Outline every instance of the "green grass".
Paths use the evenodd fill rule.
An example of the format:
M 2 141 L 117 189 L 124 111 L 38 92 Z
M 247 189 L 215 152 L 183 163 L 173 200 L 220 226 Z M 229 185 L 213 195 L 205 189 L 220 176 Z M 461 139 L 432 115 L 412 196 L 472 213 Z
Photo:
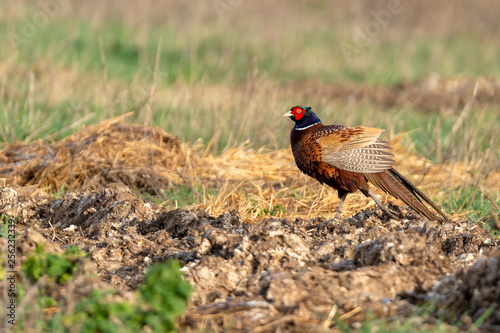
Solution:
M 373 332 L 382 333 L 390 333 L 394 332 L 398 333 L 429 332 L 437 333 L 462 332 L 463 320 L 452 317 L 456 314 L 450 313 L 445 313 L 441 312 L 437 319 L 436 315 L 439 311 L 439 301 L 434 299 L 415 306 L 408 318 L 395 317 L 391 319 L 382 319 L 369 312 L 366 317 L 357 329 L 353 329 L 342 320 L 337 318 L 335 321 L 335 326 L 341 332 L 347 333 L 350 332 L 358 332 L 369 333 Z M 478 329 L 491 314 L 495 310 L 495 306 L 491 305 L 471 326 L 466 332 L 473 332 Z
M 163 193 L 159 196 L 154 196 L 147 194 L 141 193 L 137 190 L 135 194 L 142 197 L 146 200 L 173 208 L 186 207 L 195 204 L 199 204 L 202 202 L 203 198 L 216 196 L 220 191 L 216 188 L 204 189 L 200 182 L 193 187 L 185 185 L 178 185 L 165 189 Z
M 17 62 L 31 66 L 35 71 L 38 64 L 43 61 L 61 67 L 76 67 L 82 73 L 101 71 L 101 40 L 109 77 L 131 82 L 138 74 L 147 75 L 151 59 L 155 57 L 159 40 L 161 39 L 161 55 L 160 66 L 164 72 L 164 83 L 170 84 L 181 78 L 189 82 L 204 79 L 213 82 L 243 82 L 254 69 L 265 71 L 267 75 L 279 81 L 286 81 L 312 77 L 321 78 L 328 82 L 354 81 L 390 85 L 405 79 L 414 80 L 433 72 L 448 76 L 463 74 L 478 76 L 500 76 L 500 65 L 497 60 L 500 55 L 499 46 L 487 38 L 468 33 L 459 33 L 449 36 L 429 36 L 395 39 L 376 38 L 359 53 L 347 59 L 339 46 L 343 42 L 354 45 L 351 35 L 336 30 L 334 25 L 322 28 L 307 27 L 292 38 L 273 39 L 248 30 L 244 39 L 219 24 L 211 23 L 195 28 L 177 30 L 166 24 L 154 24 L 141 29 L 112 18 L 97 24 L 82 18 L 53 17 L 45 26 L 37 28 L 32 37 L 25 38 L 24 28 L 37 10 L 37 6 L 29 6 L 16 17 L 6 17 L 0 26 L 0 36 L 5 44 L 0 54 L 4 58 L 11 54 L 15 43 L 19 52 Z
M 497 133 L 497 128 L 500 128 L 500 120 L 495 114 L 495 108 L 478 108 L 466 114 L 463 122 L 452 132 L 463 110 L 457 110 L 455 114 L 449 115 L 443 115 L 436 113 L 429 114 L 416 112 L 409 110 L 389 110 L 389 119 L 396 119 L 392 128 L 395 133 L 408 132 L 408 139 L 406 145 L 413 145 L 415 152 L 425 152 L 425 157 L 437 163 L 447 160 L 463 161 L 468 158 L 478 158 L 480 152 L 490 149 L 494 157 L 500 157 L 493 148 L 499 143 L 500 137 Z
M 108 20 L 104 23 L 96 24 L 80 18 L 70 19 L 55 17 L 36 31 L 33 37 L 25 39 L 23 33 L 26 22 L 33 16 L 36 8 L 28 8 L 23 15 L 6 19 L 0 26 L 0 38 L 5 42 L 0 55 L 5 58 L 12 54 L 15 44 L 19 52 L 16 61 L 31 68 L 36 72 L 43 61 L 57 66 L 77 68 L 81 73 L 93 72 L 100 73 L 102 64 L 100 42 L 105 56 L 108 76 L 130 83 L 139 76 L 143 78 L 152 74 L 151 60 L 155 57 L 159 40 L 161 39 L 161 52 L 160 67 L 163 73 L 163 84 L 170 84 L 180 79 L 190 82 L 201 80 L 222 83 L 242 83 L 255 69 L 264 72 L 272 78 L 282 82 L 313 77 L 322 79 L 328 82 L 343 82 L 347 80 L 362 83 L 392 85 L 404 80 L 414 80 L 433 72 L 446 76 L 466 74 L 476 76 L 500 76 L 500 65 L 497 60 L 500 56 L 500 48 L 489 39 L 470 34 L 458 34 L 451 36 L 433 36 L 413 37 L 411 41 L 375 39 L 372 43 L 362 48 L 359 54 L 346 58 L 339 46 L 342 42 L 355 45 L 350 36 L 336 32 L 331 26 L 322 29 L 314 28 L 306 29 L 293 38 L 272 39 L 250 33 L 243 40 L 236 34 L 217 24 L 209 24 L 198 29 L 175 30 L 167 25 L 157 24 L 143 31 L 117 20 Z
M 489 40 L 466 34 L 439 37 L 427 36 L 413 38 L 412 41 L 376 39 L 348 61 L 338 46 L 342 41 L 349 42 L 351 37 L 328 27 L 320 29 L 305 29 L 292 38 L 273 39 L 251 32 L 244 39 L 217 24 L 178 31 L 166 24 L 157 24 L 141 30 L 116 20 L 107 20 L 103 23 L 95 24 L 81 18 L 70 19 L 55 16 L 28 41 L 18 40 L 18 55 L 10 66 L 9 93 L 0 97 L 0 122 L 5 126 L 0 136 L 2 141 L 45 139 L 55 139 L 67 136 L 85 124 L 94 123 L 130 110 L 136 110 L 136 120 L 141 121 L 145 118 L 145 100 L 154 76 L 155 60 L 159 43 L 161 47 L 157 77 L 159 93 L 170 89 L 178 81 L 196 85 L 199 81 L 208 84 L 236 87 L 254 79 L 253 72 L 265 74 L 266 78 L 283 84 L 296 80 L 313 78 L 331 82 L 351 82 L 393 85 L 405 80 L 414 80 L 433 72 L 448 76 L 466 74 L 474 76 L 500 76 L 500 48 Z M 271 96 L 263 96 L 260 108 L 242 94 L 231 96 L 232 101 L 222 109 L 195 97 L 186 103 L 172 104 L 162 99 L 152 104 L 152 118 L 155 124 L 184 139 L 193 142 L 200 138 L 207 142 L 214 137 L 218 138 L 213 150 L 218 152 L 230 145 L 236 145 L 250 139 L 257 145 L 286 146 L 286 125 L 270 114 L 266 102 Z M 59 93 L 47 91 L 37 85 L 37 81 L 46 75 L 48 68 L 76 71 L 86 79 L 67 97 L 48 104 L 48 95 Z M 0 48 L 0 57 L 6 59 L 12 52 L 12 30 L 21 35 L 26 21 L 32 17 L 37 7 L 29 7 L 17 17 L 10 17 L 0 24 L 0 35 L 6 47 Z M 419 114 L 411 110 L 393 124 L 396 130 L 424 129 L 424 133 L 411 135 L 415 142 L 427 137 L 425 124 L 434 122 L 433 116 Z M 104 91 L 92 91 L 96 85 L 103 87 L 101 50 L 104 55 L 111 96 L 95 95 Z M 483 123 L 492 125 L 488 132 L 480 131 L 487 138 L 490 132 L 500 127 L 500 122 L 493 109 Z M 269 123 L 278 128 L 279 139 L 261 134 L 265 131 L 273 131 Z M 35 74 L 35 91 L 30 91 L 29 71 Z M 265 116 L 268 123 L 251 124 L 252 118 Z M 452 118 L 440 116 L 444 131 L 449 126 Z M 281 111 L 302 100 L 279 103 Z M 124 104 L 122 92 L 126 90 L 130 96 Z M 317 107 L 320 101 L 310 100 L 305 102 Z M 433 146 L 430 140 L 417 147 Z M 386 128 L 391 125 L 384 121 L 378 125 Z M 111 107 L 111 114 L 107 113 L 108 103 Z M 266 114 L 248 114 L 260 111 Z M 488 144 L 480 142 L 482 149 Z M 395 116 L 401 111 L 393 110 Z
M 461 212 L 472 211 L 468 214 L 468 218 L 477 222 L 482 222 L 487 218 L 489 213 L 498 214 L 500 213 L 493 205 L 490 200 L 488 200 L 482 192 L 480 188 L 467 187 L 454 191 L 450 191 L 448 196 L 445 201 L 445 211 L 450 212 Z M 494 234 L 498 235 L 500 231 L 491 229 L 485 222 L 481 225 L 491 230 Z M 500 198 L 493 198 L 492 199 L 500 208 Z

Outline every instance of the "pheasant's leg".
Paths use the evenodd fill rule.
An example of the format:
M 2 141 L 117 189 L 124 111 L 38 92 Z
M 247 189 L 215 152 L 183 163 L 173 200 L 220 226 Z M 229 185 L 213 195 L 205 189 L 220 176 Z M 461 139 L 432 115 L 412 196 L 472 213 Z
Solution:
M 368 192 L 368 195 L 373 199 L 380 209 L 391 217 L 393 218 L 397 218 L 379 201 L 373 192 L 371 188 L 370 188 Z M 366 196 L 366 193 L 365 194 Z
M 342 194 L 339 190 L 339 196 L 340 200 L 339 205 L 337 209 L 337 211 L 333 220 L 338 220 L 339 216 L 340 218 L 341 211 L 341 207 L 342 207 L 346 197 L 347 197 L 348 192 L 342 192 Z
M 339 205 L 337 209 L 336 213 L 333 219 L 322 222 L 315 226 L 313 229 L 309 230 L 310 231 L 314 230 L 315 229 L 322 229 L 324 228 L 332 222 L 337 220 L 338 221 L 340 216 L 341 210 L 341 208 L 347 196 L 348 192 L 346 192 L 339 190 L 339 196 L 340 200 Z

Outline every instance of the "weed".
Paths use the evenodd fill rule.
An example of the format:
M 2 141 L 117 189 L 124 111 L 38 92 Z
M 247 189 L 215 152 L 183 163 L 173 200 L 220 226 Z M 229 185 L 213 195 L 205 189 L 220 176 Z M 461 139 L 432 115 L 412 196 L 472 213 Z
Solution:
M 137 303 L 133 304 L 126 302 L 115 302 L 107 300 L 106 296 L 110 294 L 97 291 L 93 292 L 88 298 L 84 299 L 77 305 L 75 313 L 75 322 L 81 322 L 81 332 L 116 332 L 120 331 L 131 332 L 139 332 L 146 326 L 154 332 L 170 332 L 175 331 L 175 319 L 185 311 L 188 298 L 192 290 L 191 286 L 183 280 L 179 263 L 175 261 L 170 261 L 165 264 L 151 266 L 146 273 L 144 285 L 137 289 Z
M 54 253 L 46 253 L 42 244 L 37 244 L 35 251 L 29 254 L 22 266 L 23 270 L 32 283 L 34 283 L 40 279 L 43 275 L 47 275 L 56 282 L 62 284 L 70 280 L 74 275 L 81 259 L 88 255 L 84 252 L 80 251 L 77 247 L 70 247 L 60 256 Z
M 175 318 L 183 313 L 187 305 L 187 301 L 193 288 L 188 283 L 184 281 L 180 269 L 180 264 L 176 261 L 170 261 L 163 265 L 155 265 L 149 268 L 145 277 L 145 283 L 139 289 L 139 294 L 142 301 L 146 308 L 141 314 L 144 318 L 144 323 L 155 331 L 163 331 L 161 330 L 173 331 L 175 327 Z
M 55 192 L 54 194 L 54 198 L 56 201 L 61 199 L 65 194 L 66 192 L 65 185 L 63 184 L 60 189 Z
M 183 275 L 180 270 L 180 263 L 172 260 L 164 264 L 157 264 L 150 267 L 146 272 L 144 285 L 135 290 L 135 302 L 121 300 L 113 290 L 93 290 L 87 296 L 77 300 L 73 311 L 61 306 L 61 301 L 65 304 L 69 301 L 76 301 L 63 298 L 66 293 L 55 293 L 51 290 L 57 286 L 49 288 L 39 288 L 37 302 L 33 305 L 27 305 L 23 312 L 35 313 L 36 317 L 34 321 L 26 315 L 21 315 L 18 321 L 18 329 L 25 330 L 33 323 L 38 331 L 57 331 L 68 332 L 77 330 L 81 332 L 139 332 L 146 327 L 155 332 L 170 332 L 175 331 L 176 318 L 184 312 L 192 289 L 191 285 L 183 279 Z M 35 283 L 44 276 L 56 282 L 60 288 L 67 288 L 78 267 L 87 255 L 76 247 L 70 247 L 61 255 L 45 252 L 42 245 L 38 245 L 35 251 L 27 255 L 27 260 L 22 264 L 23 271 L 31 283 Z M 18 283 L 18 301 L 21 303 L 26 293 L 24 283 Z

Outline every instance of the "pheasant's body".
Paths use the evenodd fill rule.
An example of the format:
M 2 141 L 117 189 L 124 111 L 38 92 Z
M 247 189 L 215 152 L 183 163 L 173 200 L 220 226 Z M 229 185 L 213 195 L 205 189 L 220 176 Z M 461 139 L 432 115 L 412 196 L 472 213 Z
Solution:
M 404 202 L 418 212 L 431 220 L 436 220 L 435 216 L 424 203 L 425 202 L 446 219 L 446 215 L 429 199 L 419 190 L 394 169 L 391 149 L 387 142 L 383 141 L 378 137 L 384 130 L 368 127 L 348 127 L 337 125 L 324 126 L 310 108 L 294 107 L 284 116 L 288 116 L 297 123 L 291 133 L 291 145 L 296 164 L 301 171 L 322 183 L 328 185 L 337 190 L 341 200 L 335 218 L 339 216 L 341 207 L 348 193 L 352 193 L 359 190 L 368 197 L 372 197 L 382 210 L 392 215 L 377 199 L 370 188 L 369 182 Z
M 291 135 L 291 139 L 292 151 L 297 165 L 300 170 L 306 174 L 314 178 L 320 182 L 328 185 L 335 189 L 351 193 L 356 191 L 361 188 L 365 188 L 367 183 L 365 178 L 362 174 L 339 169 L 322 160 L 323 156 L 323 148 L 318 140 L 330 134 L 336 135 L 347 128 L 345 127 L 336 125 L 328 126 L 324 126 L 321 124 L 317 124 L 312 127 L 302 130 L 292 130 Z

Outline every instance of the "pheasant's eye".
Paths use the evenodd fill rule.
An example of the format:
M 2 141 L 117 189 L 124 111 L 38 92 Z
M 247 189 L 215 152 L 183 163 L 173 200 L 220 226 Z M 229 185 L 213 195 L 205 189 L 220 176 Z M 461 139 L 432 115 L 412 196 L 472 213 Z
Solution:
M 292 113 L 296 114 L 294 113 L 296 113 L 300 114 L 304 112 L 304 110 L 303 109 L 299 107 L 296 107 L 292 109 Z

